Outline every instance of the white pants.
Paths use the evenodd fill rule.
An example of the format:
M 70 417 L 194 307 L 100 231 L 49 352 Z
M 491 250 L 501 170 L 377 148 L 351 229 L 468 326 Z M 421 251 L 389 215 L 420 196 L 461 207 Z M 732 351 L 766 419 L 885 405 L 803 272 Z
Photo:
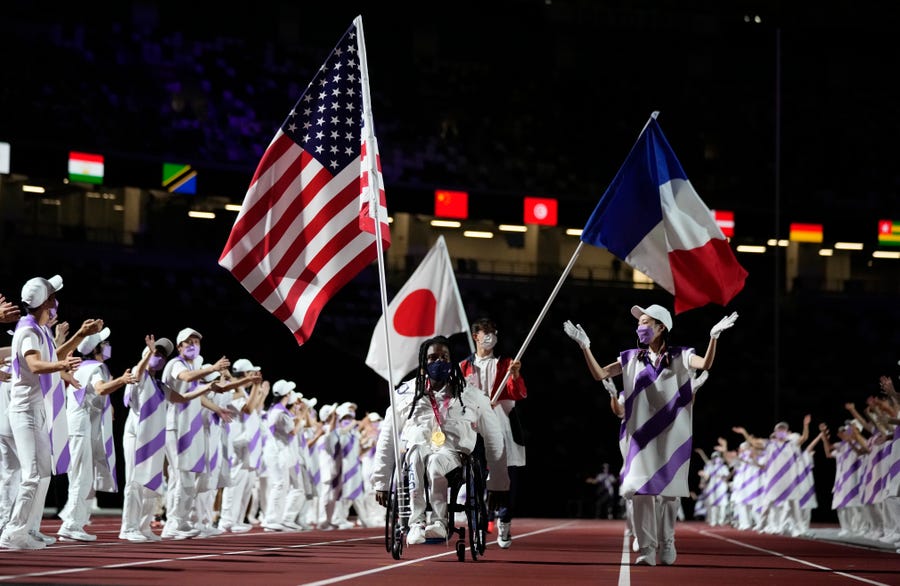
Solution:
M 90 436 L 78 435 L 69 435 L 69 446 L 71 457 L 71 462 L 68 474 L 68 494 L 66 503 L 59 515 L 63 522 L 62 528 L 72 531 L 81 531 L 88 522 L 90 517 L 90 512 L 87 500 L 91 494 L 94 479 L 92 442 Z
M 661 546 L 674 546 L 676 518 L 679 504 L 678 498 L 653 495 L 634 495 L 631 500 L 633 501 L 633 522 L 635 533 L 641 550 L 655 550 Z
M 231 480 L 230 485 L 223 489 L 219 525 L 226 526 L 243 523 L 249 494 L 248 482 L 251 478 L 250 471 L 239 463 L 231 468 L 230 472 Z M 237 461 L 240 462 L 240 456 Z
M 275 442 L 271 445 L 267 445 L 264 454 L 267 472 L 266 491 L 263 519 L 265 523 L 280 523 L 284 517 L 289 482 L 288 463 L 289 457 L 288 446 Z
M 0 532 L 4 528 L 11 515 L 21 479 L 20 465 L 13 436 L 0 435 Z M 7 413 L 0 413 L 0 417 L 6 417 Z
M 432 520 L 447 524 L 447 516 L 448 483 L 446 477 L 449 472 L 461 466 L 461 459 L 459 453 L 455 451 L 444 449 L 434 452 L 420 446 L 414 446 L 406 453 L 406 458 L 409 465 L 409 482 L 411 513 L 409 523 L 426 523 L 426 490 L 430 501 L 432 512 Z
M 3 538 L 9 540 L 20 540 L 28 538 L 27 533 L 32 529 L 39 530 L 51 474 L 51 456 L 49 435 L 46 428 L 46 418 L 44 409 L 42 405 L 33 412 L 10 412 L 9 417 L 20 465 L 21 482 L 18 493 L 10 518 L 3 531 Z
M 190 515 L 197 495 L 196 488 L 196 473 L 179 469 L 176 430 L 166 430 L 166 456 L 169 463 L 169 479 L 167 495 L 167 519 L 166 526 L 175 529 L 189 525 Z
M 123 509 L 120 533 L 139 532 L 146 533 L 152 531 L 151 527 L 157 502 L 158 493 L 133 480 L 137 445 L 136 431 L 137 417 L 132 410 L 127 418 L 123 434 L 123 446 L 126 480 L 123 493 Z

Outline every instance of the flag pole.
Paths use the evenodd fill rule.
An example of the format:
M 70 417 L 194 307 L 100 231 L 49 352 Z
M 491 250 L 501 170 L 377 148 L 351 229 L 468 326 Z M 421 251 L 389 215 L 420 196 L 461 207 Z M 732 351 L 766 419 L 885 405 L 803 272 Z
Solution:
M 371 111 L 371 98 L 369 90 L 369 81 L 362 18 L 360 14 L 353 20 L 357 30 L 357 41 L 362 90 L 363 114 L 366 131 L 365 139 L 367 158 L 369 165 L 368 171 L 369 179 L 369 210 L 375 210 L 374 217 L 375 236 L 377 253 L 377 263 L 382 310 L 385 319 L 383 325 L 384 339 L 388 369 L 389 396 L 392 420 L 393 446 L 395 465 L 395 480 L 399 484 L 401 477 L 401 470 L 397 416 L 394 400 L 394 387 L 393 376 L 390 368 L 391 362 L 390 339 L 387 328 L 388 306 L 381 224 L 382 216 L 379 196 L 381 188 L 378 171 L 373 119 Z
M 530 342 L 562 285 L 573 267 L 582 249 L 584 242 L 580 240 L 579 243 L 557 283 L 526 338 L 522 346 L 513 361 L 519 361 L 525 350 Z M 491 399 L 492 404 L 496 401 L 501 393 L 510 375 L 508 369 Z

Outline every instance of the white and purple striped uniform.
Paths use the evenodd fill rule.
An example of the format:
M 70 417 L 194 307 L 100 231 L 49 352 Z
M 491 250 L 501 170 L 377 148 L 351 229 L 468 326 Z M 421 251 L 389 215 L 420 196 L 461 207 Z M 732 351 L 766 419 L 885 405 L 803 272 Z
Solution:
M 130 410 L 126 427 L 132 424 L 135 437 L 134 468 L 131 479 L 150 490 L 162 494 L 164 477 L 166 412 L 165 394 L 161 382 L 154 378 L 149 372 L 145 371 L 137 384 L 127 384 L 125 391 L 125 401 Z
M 888 479 L 891 450 L 891 441 L 884 441 L 884 435 L 877 431 L 867 439 L 867 443 L 870 451 L 864 459 L 864 463 L 862 475 L 862 489 L 861 500 L 863 505 L 876 505 L 882 503 L 886 497 L 886 484 Z
M 739 449 L 737 458 L 734 463 L 734 474 L 731 485 L 732 502 L 736 505 L 742 505 L 749 506 L 754 509 L 758 509 L 760 500 L 764 489 L 763 484 L 763 469 L 756 464 L 752 449 Z
M 849 507 L 858 507 L 862 505 L 861 496 L 861 476 L 864 460 L 854 449 L 852 442 L 842 441 L 834 444 L 833 449 L 836 465 L 835 477 L 833 489 L 832 509 L 837 510 Z
M 53 474 L 60 475 L 68 472 L 71 459 L 68 442 L 69 436 L 66 408 L 66 387 L 58 372 L 48 374 L 38 375 L 43 399 L 50 442 L 51 469 Z M 39 350 L 41 360 L 53 362 L 58 360 L 55 343 L 49 327 L 39 325 L 33 315 L 25 315 L 17 323 L 14 336 L 32 335 L 32 346 Z M 13 386 L 16 386 L 16 378 L 20 378 L 22 357 L 17 352 L 12 358 Z M 15 409 L 15 387 L 12 392 L 12 404 Z M 17 347 L 14 341 L 13 347 Z
M 730 471 L 726 462 L 720 457 L 714 457 L 705 465 L 705 471 L 708 477 L 708 492 L 706 498 L 706 505 L 708 509 L 712 507 L 726 507 L 729 502 L 729 493 L 728 478 Z M 718 522 L 724 522 L 724 519 L 720 518 Z
M 363 481 L 361 471 L 359 433 L 356 429 L 344 430 L 339 428 L 340 445 L 342 462 L 342 474 L 341 499 L 352 501 L 361 497 L 363 493 Z
M 784 440 L 771 439 L 766 444 L 763 459 L 765 465 L 764 472 L 764 480 L 765 492 L 763 500 L 766 505 L 777 506 L 791 500 L 799 500 L 798 487 L 802 481 L 802 466 L 799 459 L 800 451 L 798 445 L 799 435 L 794 433 Z
M 692 380 L 695 370 L 690 365 L 690 357 L 694 355 L 694 348 L 672 347 L 657 360 L 657 365 L 651 364 L 648 351 L 635 349 L 622 352 L 618 358 L 623 368 L 624 401 L 625 413 L 624 422 L 627 444 L 622 475 L 621 494 L 627 498 L 637 495 L 660 495 L 670 497 L 689 496 L 688 471 L 692 448 L 692 410 L 694 394 Z
M 97 398 L 101 406 L 99 413 L 95 412 L 91 413 L 92 429 L 98 431 L 92 438 L 96 443 L 93 453 L 95 474 L 94 487 L 95 491 L 112 492 L 118 492 L 116 457 L 114 445 L 113 410 L 110 395 Z M 103 364 L 108 373 L 108 368 Z M 106 380 L 110 380 L 111 376 Z
M 891 445 L 891 454 L 888 466 L 887 493 L 888 497 L 900 497 L 900 424 L 894 427 L 892 439 L 888 441 Z
M 818 507 L 813 471 L 814 465 L 813 455 L 804 449 L 798 456 L 801 467 L 800 476 L 798 486 L 796 491 L 798 503 L 801 509 L 813 509 Z
M 167 429 L 174 430 L 177 465 L 179 470 L 201 473 L 207 471 L 207 461 L 206 438 L 203 432 L 202 406 L 199 400 L 193 400 L 182 403 L 169 403 L 167 414 Z M 196 370 L 200 358 L 195 359 L 192 364 L 180 356 L 168 361 L 163 372 L 163 381 L 175 391 L 183 394 L 196 388 L 198 381 L 187 383 L 178 378 L 178 374 L 185 370 Z

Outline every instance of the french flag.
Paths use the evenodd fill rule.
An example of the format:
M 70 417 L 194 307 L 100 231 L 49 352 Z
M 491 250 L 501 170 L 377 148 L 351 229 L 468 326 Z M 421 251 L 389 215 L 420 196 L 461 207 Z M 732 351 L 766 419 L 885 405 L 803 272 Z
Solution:
M 654 112 L 631 151 L 591 215 L 581 235 L 582 242 L 606 249 L 674 295 L 676 314 L 711 303 L 725 306 L 743 287 L 748 273 L 738 262 L 729 244 L 707 207 L 694 189 L 659 126 Z

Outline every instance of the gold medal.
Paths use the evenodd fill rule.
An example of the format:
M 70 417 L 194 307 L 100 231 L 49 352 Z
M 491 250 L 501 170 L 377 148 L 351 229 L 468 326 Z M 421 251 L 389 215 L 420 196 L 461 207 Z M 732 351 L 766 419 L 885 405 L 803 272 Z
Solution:
M 445 435 L 439 428 L 432 433 L 431 440 L 433 444 L 438 447 L 442 446 L 445 441 Z

